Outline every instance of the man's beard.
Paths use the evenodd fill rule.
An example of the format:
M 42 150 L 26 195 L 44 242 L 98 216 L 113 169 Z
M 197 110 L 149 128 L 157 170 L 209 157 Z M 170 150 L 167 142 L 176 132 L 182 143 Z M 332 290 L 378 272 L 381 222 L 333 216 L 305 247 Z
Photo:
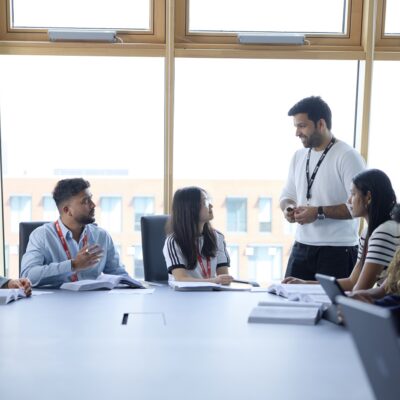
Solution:
M 95 220 L 94 214 L 92 215 L 80 216 L 77 220 L 78 223 L 85 225 L 93 223 Z
M 314 130 L 314 131 L 307 139 L 303 144 L 305 148 L 314 148 L 318 147 L 322 144 L 323 140 L 323 138 L 319 131 L 318 130 Z

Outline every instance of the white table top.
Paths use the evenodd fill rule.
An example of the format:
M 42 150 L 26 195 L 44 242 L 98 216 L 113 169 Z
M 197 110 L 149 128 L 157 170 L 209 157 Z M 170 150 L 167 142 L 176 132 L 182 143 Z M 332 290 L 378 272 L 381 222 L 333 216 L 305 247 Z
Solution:
M 85 399 L 251 399 L 373 399 L 373 395 L 350 335 L 345 329 L 326 321 L 321 321 L 315 326 L 248 324 L 247 318 L 252 308 L 261 300 L 270 299 L 272 295 L 264 293 L 235 292 L 175 292 L 166 286 L 146 295 L 114 294 L 104 291 L 78 293 L 56 290 L 54 294 L 35 296 L 0 307 L 0 398 L 4 400 L 23 399 L 43 400 Z M 129 313 L 128 325 L 122 325 L 123 313 Z

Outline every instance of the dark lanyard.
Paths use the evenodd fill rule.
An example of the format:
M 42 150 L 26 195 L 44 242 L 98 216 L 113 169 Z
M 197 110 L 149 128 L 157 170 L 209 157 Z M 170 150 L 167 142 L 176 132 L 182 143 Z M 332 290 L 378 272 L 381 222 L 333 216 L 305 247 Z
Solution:
M 307 193 L 306 197 L 308 206 L 311 198 L 311 189 L 315 179 L 317 173 L 322 163 L 328 152 L 332 147 L 334 144 L 336 140 L 333 136 L 331 140 L 331 141 L 325 149 L 318 162 L 312 174 L 312 175 L 310 179 L 309 171 L 309 167 L 311 151 L 311 148 L 309 149 L 307 158 L 306 167 L 307 189 Z

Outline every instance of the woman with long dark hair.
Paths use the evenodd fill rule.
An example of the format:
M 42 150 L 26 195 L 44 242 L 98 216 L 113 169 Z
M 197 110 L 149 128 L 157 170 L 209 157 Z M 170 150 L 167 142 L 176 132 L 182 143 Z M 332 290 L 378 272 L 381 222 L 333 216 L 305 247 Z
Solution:
M 176 191 L 173 198 L 172 211 L 167 230 L 169 234 L 165 242 L 163 251 L 169 273 L 178 281 L 199 281 L 228 284 L 234 279 L 228 274 L 229 259 L 223 235 L 212 227 L 210 222 L 213 218 L 213 207 L 206 192 L 202 189 L 197 187 L 186 187 Z
M 391 218 L 391 214 L 396 204 L 396 196 L 389 178 L 385 173 L 377 169 L 368 169 L 354 176 L 351 191 L 351 195 L 348 201 L 349 207 L 354 218 L 362 217 L 367 225 L 363 230 L 360 236 L 357 262 L 349 278 L 337 279 L 344 290 L 359 290 L 372 288 L 376 282 L 382 283 L 388 267 L 397 249 L 400 245 L 400 224 Z M 294 278 L 286 278 L 283 283 L 317 283 L 313 281 L 304 281 Z

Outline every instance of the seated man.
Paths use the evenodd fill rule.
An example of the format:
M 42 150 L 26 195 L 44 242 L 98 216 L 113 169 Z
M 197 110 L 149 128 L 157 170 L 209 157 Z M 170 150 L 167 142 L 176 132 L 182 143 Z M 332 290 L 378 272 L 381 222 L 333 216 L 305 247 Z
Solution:
M 61 216 L 57 221 L 45 224 L 34 230 L 30 236 L 26 252 L 21 260 L 21 276 L 29 278 L 34 286 L 59 286 L 65 282 L 87 279 L 95 279 L 102 273 L 120 275 L 127 274 L 120 260 L 110 235 L 104 230 L 94 224 L 95 205 L 92 200 L 92 195 L 89 189 L 90 183 L 81 178 L 65 179 L 58 182 L 53 192 L 53 197 Z
M 28 279 L 24 278 L 20 279 L 10 279 L 4 278 L 0 276 L 0 289 L 16 289 L 20 288 L 24 291 L 26 296 L 30 296 L 32 292 L 31 283 Z

